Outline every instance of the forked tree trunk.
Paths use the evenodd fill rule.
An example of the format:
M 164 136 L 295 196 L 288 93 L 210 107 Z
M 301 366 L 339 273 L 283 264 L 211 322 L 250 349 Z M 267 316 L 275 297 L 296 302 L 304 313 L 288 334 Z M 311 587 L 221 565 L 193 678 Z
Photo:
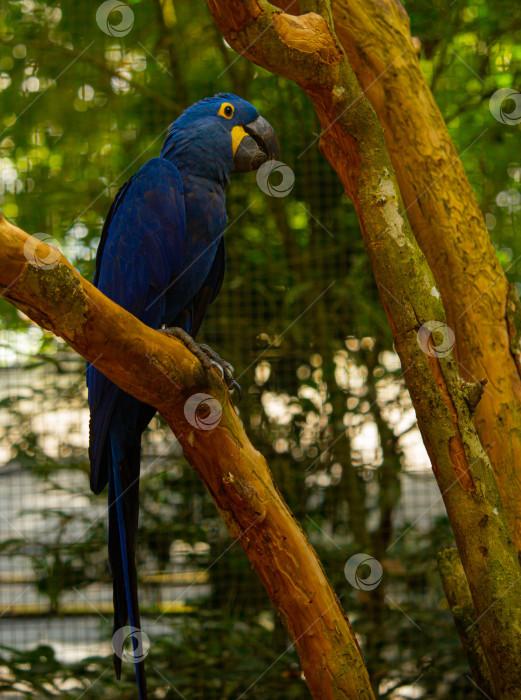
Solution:
M 334 29 L 328 0 L 302 0 L 299 7 L 303 14 L 289 15 L 265 0 L 207 0 L 210 10 L 230 46 L 250 60 L 299 84 L 312 100 L 323 128 L 319 146 L 337 173 L 357 211 L 366 248 L 384 305 L 422 434 L 449 515 L 474 604 L 480 641 L 489 667 L 497 698 L 521 698 L 521 667 L 515 662 L 521 652 L 521 615 L 518 604 L 521 571 L 487 452 L 482 446 L 471 418 L 483 391 L 480 383 L 462 383 L 450 352 L 437 347 L 440 341 L 431 324 L 446 326 L 445 313 L 434 277 L 411 229 L 379 121 L 371 105 L 362 92 Z M 454 205 L 465 207 L 465 200 Z
M 454 331 L 454 356 L 462 377 L 472 382 L 487 378 L 488 384 L 474 416 L 474 422 L 482 443 L 487 449 L 517 550 L 521 551 L 521 331 L 521 312 L 517 291 L 507 280 L 493 247 L 475 196 L 443 119 L 421 70 L 417 51 L 411 40 L 409 19 L 399 0 L 332 0 L 332 9 L 337 33 L 360 85 L 372 104 L 384 129 L 385 139 L 398 179 L 406 211 L 414 233 L 434 275 L 442 297 L 449 327 Z M 491 114 L 480 135 L 467 148 L 479 147 L 479 140 L 486 130 L 499 126 Z

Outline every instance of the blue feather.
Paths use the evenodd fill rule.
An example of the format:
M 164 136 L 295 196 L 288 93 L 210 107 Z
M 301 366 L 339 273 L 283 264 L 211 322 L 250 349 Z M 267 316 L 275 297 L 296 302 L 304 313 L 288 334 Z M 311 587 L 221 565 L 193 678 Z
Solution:
M 131 589 L 127 551 L 126 530 L 124 516 L 124 504 L 123 500 L 124 494 L 119 473 L 119 467 L 123 460 L 124 455 L 116 433 L 112 432 L 110 437 L 112 460 L 112 469 L 109 479 L 112 479 L 114 488 L 120 546 L 128 616 L 129 618 L 129 623 L 132 628 L 137 628 L 131 597 Z M 142 676 L 143 670 L 137 662 L 135 668 L 140 700 L 143 700 L 142 690 L 141 690 L 143 682 Z M 139 647 L 139 642 L 132 634 L 132 640 L 134 651 Z

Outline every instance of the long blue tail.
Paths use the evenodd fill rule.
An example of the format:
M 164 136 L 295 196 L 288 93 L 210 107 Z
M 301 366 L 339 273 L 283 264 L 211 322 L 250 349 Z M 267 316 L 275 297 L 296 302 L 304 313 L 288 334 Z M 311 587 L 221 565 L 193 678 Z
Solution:
M 127 619 L 131 627 L 140 630 L 140 619 L 138 603 L 137 574 L 135 557 L 139 504 L 139 485 L 140 453 L 139 443 L 135 444 L 131 450 L 122 448 L 122 432 L 112 425 L 109 431 L 112 462 L 109 474 L 109 561 L 114 590 L 114 633 L 127 625 Z M 147 700 L 146 680 L 143 660 L 136 656 L 135 668 L 140 700 Z M 121 649 L 115 649 L 114 662 L 117 678 L 121 676 L 121 662 L 123 654 L 123 634 L 116 637 L 122 644 Z M 134 651 L 140 653 L 143 648 L 141 639 L 132 633 L 132 640 Z

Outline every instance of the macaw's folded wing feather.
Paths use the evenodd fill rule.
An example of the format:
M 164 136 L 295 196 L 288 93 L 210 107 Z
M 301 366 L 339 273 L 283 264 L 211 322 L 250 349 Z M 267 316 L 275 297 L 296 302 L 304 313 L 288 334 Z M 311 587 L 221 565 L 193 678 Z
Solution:
M 185 233 L 185 215 L 182 180 L 175 166 L 164 159 L 157 158 L 148 162 L 119 192 L 105 224 L 97 258 L 95 282 L 103 293 L 152 327 L 158 328 L 164 321 L 166 297 L 162 293 L 179 275 L 183 268 L 183 245 Z M 87 366 L 87 378 L 91 416 L 90 433 L 91 487 L 98 494 L 109 481 L 109 564 L 113 582 L 114 614 L 114 632 L 124 627 L 129 619 L 131 628 L 140 628 L 135 556 L 139 506 L 140 436 L 155 411 L 119 389 L 92 365 Z M 140 697 L 146 697 L 146 685 L 143 663 L 135 664 Z M 121 648 L 115 648 L 114 663 L 118 678 L 121 672 L 124 635 L 116 636 Z M 134 646 L 140 639 L 132 637 Z
M 94 282 L 103 293 L 151 327 L 158 328 L 165 322 L 166 295 L 162 293 L 183 270 L 183 245 L 185 233 L 185 214 L 182 180 L 175 166 L 167 160 L 156 158 L 146 163 L 119 192 L 106 220 L 98 250 Z M 91 489 L 98 494 L 108 482 L 110 450 L 107 434 L 113 409 L 120 390 L 92 365 L 87 365 L 87 382 L 89 390 L 89 404 L 91 416 L 90 433 Z

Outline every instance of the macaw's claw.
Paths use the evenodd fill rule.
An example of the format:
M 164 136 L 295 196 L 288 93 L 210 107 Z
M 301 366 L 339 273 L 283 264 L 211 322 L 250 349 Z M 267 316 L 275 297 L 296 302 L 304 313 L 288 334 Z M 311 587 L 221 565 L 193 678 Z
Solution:
M 192 337 L 182 329 L 177 327 L 168 328 L 163 326 L 160 331 L 181 341 L 190 352 L 196 356 L 207 371 L 214 367 L 218 369 L 231 394 L 233 390 L 237 391 L 239 402 L 242 398 L 242 390 L 239 384 L 235 380 L 233 376 L 234 369 L 232 365 L 220 357 L 212 348 L 205 344 L 196 343 Z

